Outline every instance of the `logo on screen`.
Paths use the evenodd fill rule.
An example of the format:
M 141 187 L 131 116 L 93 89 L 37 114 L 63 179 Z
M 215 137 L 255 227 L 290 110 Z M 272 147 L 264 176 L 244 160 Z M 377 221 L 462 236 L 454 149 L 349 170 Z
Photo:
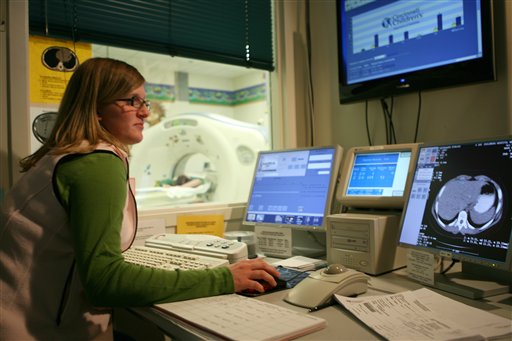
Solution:
M 418 21 L 423 18 L 423 14 L 422 14 L 420 9 L 416 7 L 416 9 L 399 14 L 394 15 L 390 17 L 385 17 L 382 22 L 382 26 L 385 28 L 396 28 L 396 27 L 414 23 Z

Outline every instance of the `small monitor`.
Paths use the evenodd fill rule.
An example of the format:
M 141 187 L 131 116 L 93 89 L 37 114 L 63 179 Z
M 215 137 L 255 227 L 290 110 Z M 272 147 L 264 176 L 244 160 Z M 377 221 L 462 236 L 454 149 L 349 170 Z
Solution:
M 404 206 L 406 192 L 413 172 L 415 160 L 417 156 L 418 144 L 396 144 L 392 145 L 355 147 L 350 149 L 345 156 L 344 166 L 341 174 L 340 185 L 338 186 L 336 198 L 346 208 L 390 209 L 400 209 Z
M 244 219 L 244 224 L 251 225 L 263 225 L 282 226 L 313 230 L 325 228 L 325 217 L 332 213 L 333 200 L 343 149 L 339 146 L 329 146 L 327 147 L 315 147 L 300 149 L 261 151 L 259 153 L 249 197 L 247 209 Z
M 512 233 L 511 197 L 512 193 L 512 137 L 460 143 L 424 145 L 420 147 L 412 184 L 401 222 L 401 231 L 399 240 L 402 245 L 429 252 L 444 257 L 485 267 L 476 277 L 480 280 L 485 280 L 487 275 L 491 277 L 497 271 L 505 271 L 510 281 L 512 252 L 510 248 Z

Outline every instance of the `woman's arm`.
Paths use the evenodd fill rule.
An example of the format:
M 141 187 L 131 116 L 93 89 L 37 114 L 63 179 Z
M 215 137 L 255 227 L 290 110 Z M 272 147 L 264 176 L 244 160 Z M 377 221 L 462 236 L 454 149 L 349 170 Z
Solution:
M 228 268 L 199 271 L 168 271 L 143 267 L 125 262 L 121 253 L 120 234 L 124 206 L 127 193 L 126 188 L 127 174 L 122 160 L 112 153 L 97 152 L 72 158 L 61 163 L 56 170 L 56 182 L 61 201 L 68 212 L 71 231 L 74 240 L 76 263 L 87 295 L 96 306 L 139 306 L 227 293 L 232 293 L 234 289 L 233 276 Z

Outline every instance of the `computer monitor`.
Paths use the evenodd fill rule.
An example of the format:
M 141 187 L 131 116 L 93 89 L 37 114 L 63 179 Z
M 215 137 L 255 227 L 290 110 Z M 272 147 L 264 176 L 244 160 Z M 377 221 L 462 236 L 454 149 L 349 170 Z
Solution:
M 402 209 L 407 191 L 414 168 L 414 163 L 417 156 L 418 144 L 405 144 L 355 147 L 350 149 L 345 156 L 343 169 L 341 173 L 340 183 L 337 190 L 336 198 L 344 207 L 351 208 L 384 209 Z
M 299 232 L 304 231 L 312 232 L 317 231 L 322 233 L 325 240 L 325 217 L 333 212 L 335 189 L 339 173 L 343 149 L 339 146 L 326 146 L 295 149 L 264 151 L 259 151 L 246 211 L 243 221 L 244 225 L 281 227 L 294 229 L 293 242 L 294 254 L 302 254 L 297 248 L 301 238 L 307 238 L 309 233 L 304 234 Z M 325 255 L 325 244 L 320 246 Z
M 512 183 L 512 137 L 460 143 L 423 145 L 420 147 L 413 180 L 402 218 L 399 241 L 401 245 L 426 251 L 440 256 L 462 261 L 463 273 L 458 273 L 450 277 L 438 275 L 435 285 L 442 289 L 473 298 L 486 296 L 494 293 L 472 286 L 476 281 L 463 283 L 459 281 L 467 278 L 485 282 L 497 281 L 510 283 L 512 276 L 510 243 L 512 234 L 511 207 Z M 476 264 L 476 277 L 468 273 L 473 268 L 472 264 Z
M 494 36 L 493 4 L 491 0 L 337 0 L 339 87 L 339 97 L 342 104 L 371 99 L 387 97 L 408 93 L 495 80 Z

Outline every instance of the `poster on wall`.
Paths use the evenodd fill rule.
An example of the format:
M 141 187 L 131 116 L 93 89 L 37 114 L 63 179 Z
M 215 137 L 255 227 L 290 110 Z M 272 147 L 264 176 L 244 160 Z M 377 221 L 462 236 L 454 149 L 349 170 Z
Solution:
M 36 36 L 29 36 L 30 80 L 30 99 L 31 105 L 38 104 L 49 104 L 58 105 L 59 104 L 68 81 L 76 67 L 84 60 L 91 58 L 92 54 L 92 49 L 91 44 L 83 43 L 74 43 L 70 41 L 49 38 Z
M 66 86 L 73 72 L 80 63 L 92 57 L 92 49 L 91 44 L 83 43 L 74 43 L 70 41 L 34 36 L 29 36 L 30 80 L 30 121 L 32 125 L 32 131 L 37 117 L 46 113 L 57 111 Z M 33 134 L 31 134 L 31 143 L 30 145 L 31 153 L 35 152 L 40 146 L 42 141 Z M 51 126 L 43 127 L 44 128 L 51 131 Z

